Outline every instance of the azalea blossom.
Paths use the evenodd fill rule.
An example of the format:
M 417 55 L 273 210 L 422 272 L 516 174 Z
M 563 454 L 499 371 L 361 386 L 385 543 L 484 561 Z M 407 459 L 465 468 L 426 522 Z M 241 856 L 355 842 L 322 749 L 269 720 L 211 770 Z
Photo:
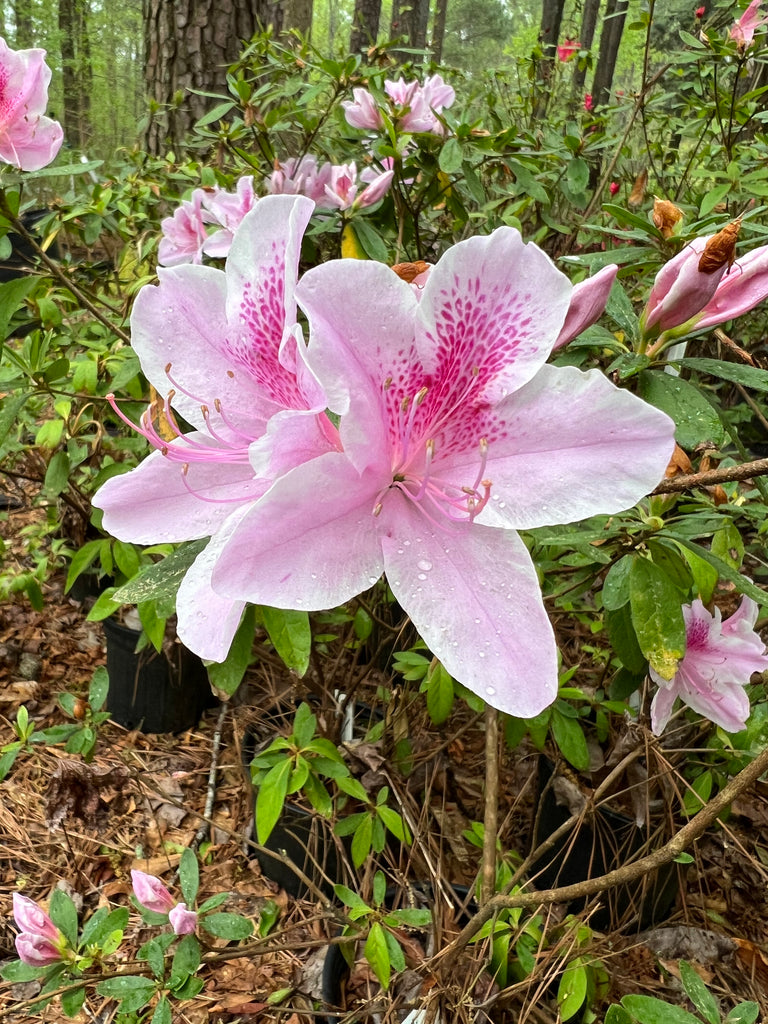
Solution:
M 391 186 L 394 174 L 393 170 L 386 170 L 374 176 L 358 196 L 359 185 L 357 168 L 354 162 L 347 165 L 332 165 L 330 180 L 325 186 L 325 194 L 323 202 L 318 202 L 318 206 L 342 210 L 363 208 L 372 205 L 384 196 Z
M 269 191 L 273 194 L 303 195 L 317 203 L 326 202 L 325 187 L 330 183 L 333 167 L 329 162 L 319 166 L 314 156 L 308 154 L 299 159 L 289 158 L 281 163 L 277 163 L 269 183 Z
M 620 190 L 620 185 L 617 181 L 612 181 L 609 186 L 610 195 L 615 196 Z
M 730 38 L 736 42 L 740 49 L 745 49 L 752 44 L 756 30 L 768 22 L 768 15 L 759 16 L 763 0 L 753 0 L 739 18 L 735 21 L 730 30 Z
M 721 278 L 713 296 L 695 316 L 689 329 L 698 331 L 716 326 L 750 311 L 768 297 L 768 244 L 756 248 L 735 261 L 726 271 Z
M 133 869 L 131 873 L 132 885 L 136 899 L 141 906 L 154 913 L 168 915 L 170 923 L 176 935 L 193 934 L 196 928 L 198 915 L 195 911 L 188 910 L 186 903 L 182 902 L 177 903 L 167 888 L 158 877 Z
M 650 675 L 659 688 L 654 697 L 651 709 L 651 723 L 653 734 L 660 735 L 669 720 L 677 697 L 695 711 L 732 734 L 744 728 L 750 711 L 750 703 L 745 688 L 753 673 L 768 670 L 768 657 L 764 643 L 754 629 L 758 612 L 758 604 L 744 596 L 739 609 L 723 622 L 719 607 L 711 614 L 699 598 L 683 608 L 686 630 L 686 650 L 672 679 L 666 680 L 651 667 Z
M 59 123 L 44 115 L 48 100 L 48 88 L 52 72 L 45 62 L 46 51 L 42 49 L 11 50 L 4 39 L 0 37 L 0 160 L 24 171 L 39 170 L 53 161 L 62 145 L 63 131 Z
M 168 914 L 175 905 L 175 901 L 166 886 L 155 876 L 133 869 L 131 873 L 131 878 L 134 894 L 139 904 L 149 911 L 160 914 Z
M 49 916 L 34 901 L 17 893 L 13 893 L 13 911 L 15 922 L 20 931 L 14 940 L 19 957 L 24 963 L 34 967 L 47 966 L 62 960 L 67 944 L 66 940 Z
M 193 934 L 196 929 L 198 916 L 197 912 L 188 910 L 185 902 L 179 902 L 169 913 L 169 921 L 176 935 L 182 935 Z
M 594 102 L 592 94 L 586 93 L 584 97 L 583 105 L 586 112 L 592 112 L 594 106 Z
M 240 178 L 234 192 L 229 192 L 219 187 L 195 189 L 189 200 L 183 200 L 171 216 L 161 222 L 162 237 L 158 248 L 158 262 L 163 266 L 176 266 L 186 263 L 201 263 L 204 255 L 222 258 L 227 257 L 235 230 L 256 202 L 253 186 L 253 178 L 248 175 Z M 208 229 L 212 226 L 217 229 L 211 233 Z
M 131 320 L 132 343 L 145 375 L 161 396 L 160 408 L 149 408 L 138 428 L 156 450 L 131 472 L 109 479 L 94 496 L 94 505 L 104 510 L 104 525 L 114 536 L 136 543 L 178 542 L 214 536 L 231 515 L 258 499 L 280 473 L 319 453 L 338 448 L 337 432 L 325 413 L 327 399 L 305 364 L 305 347 L 297 321 L 294 294 L 302 235 L 313 209 L 305 197 L 269 196 L 260 200 L 235 232 L 225 270 L 191 264 L 159 270 L 159 285 L 142 288 L 135 302 Z M 207 660 L 224 661 L 243 611 L 243 602 L 216 595 L 210 588 L 211 558 L 206 547 L 187 572 L 177 598 L 178 634 L 184 643 Z M 171 429 L 161 434 L 154 422 L 161 411 Z M 194 427 L 184 434 L 176 422 L 176 413 Z
M 581 50 L 581 43 L 567 37 L 563 44 L 557 45 L 557 59 L 561 62 L 568 62 Z
M 427 76 L 422 85 L 416 80 L 407 83 L 402 76 L 396 81 L 386 80 L 383 88 L 390 102 L 390 114 L 399 130 L 406 132 L 443 135 L 444 128 L 438 116 L 455 102 L 455 90 L 437 74 L 433 76 Z M 368 90 L 357 88 L 353 90 L 353 101 L 342 101 L 347 121 L 352 127 L 377 130 L 383 127 L 384 122 L 378 102 Z
M 532 561 L 516 530 L 567 522 L 598 513 L 613 513 L 632 505 L 662 478 L 673 447 L 674 424 L 665 414 L 611 384 L 603 374 L 544 365 L 569 310 L 571 283 L 534 244 L 525 245 L 516 230 L 502 227 L 488 237 L 473 237 L 452 247 L 430 271 L 419 300 L 411 285 L 380 263 L 356 260 L 331 261 L 306 272 L 296 294 L 310 324 L 309 362 L 324 387 L 330 409 L 340 417 L 341 450 L 326 453 L 282 475 L 258 502 L 235 513 L 210 542 L 213 588 L 230 597 L 283 608 L 318 610 L 336 607 L 372 586 L 385 571 L 389 586 L 431 650 L 454 677 L 500 709 L 525 717 L 538 713 L 554 699 L 557 687 L 557 651 Z
M 605 310 L 618 270 L 618 266 L 610 263 L 592 276 L 574 286 L 564 324 L 553 346 L 553 351 L 563 347 L 596 322 Z

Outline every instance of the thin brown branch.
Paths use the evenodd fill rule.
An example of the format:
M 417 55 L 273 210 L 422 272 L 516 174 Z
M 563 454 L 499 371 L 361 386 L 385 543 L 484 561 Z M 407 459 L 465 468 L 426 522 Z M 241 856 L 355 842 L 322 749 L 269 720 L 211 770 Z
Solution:
M 498 713 L 495 708 L 487 705 L 485 715 L 485 746 L 486 756 L 484 806 L 484 830 L 482 864 L 482 902 L 490 900 L 495 890 L 496 868 L 496 849 L 498 826 L 499 771 L 498 728 Z
M 698 473 L 680 475 L 668 479 L 661 483 L 652 491 L 650 495 L 661 495 L 671 493 L 679 493 L 699 487 L 709 486 L 729 482 L 746 480 L 758 476 L 768 475 L 768 459 L 760 459 L 754 461 L 728 467 L 723 467 Z

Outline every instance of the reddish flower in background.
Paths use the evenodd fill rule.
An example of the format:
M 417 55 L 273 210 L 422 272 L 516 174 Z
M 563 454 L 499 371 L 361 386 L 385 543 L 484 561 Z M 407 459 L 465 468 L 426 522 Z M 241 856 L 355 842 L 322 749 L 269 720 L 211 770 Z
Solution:
M 703 6 L 699 6 L 695 11 L 695 17 L 698 19 L 702 19 L 706 12 L 706 8 Z
M 617 194 L 620 189 L 620 184 L 614 181 L 610 183 L 609 188 L 610 193 L 612 196 Z
M 581 44 L 576 40 L 566 38 L 565 42 L 557 46 L 557 57 L 560 62 L 568 62 L 578 53 L 581 48 Z
M 585 111 L 589 112 L 593 111 L 594 103 L 592 94 L 588 93 L 584 95 L 584 107 Z
M 24 171 L 39 170 L 54 160 L 62 144 L 64 131 L 59 123 L 45 116 L 51 71 L 44 61 L 46 51 L 42 49 L 13 50 L 0 37 L 0 160 Z

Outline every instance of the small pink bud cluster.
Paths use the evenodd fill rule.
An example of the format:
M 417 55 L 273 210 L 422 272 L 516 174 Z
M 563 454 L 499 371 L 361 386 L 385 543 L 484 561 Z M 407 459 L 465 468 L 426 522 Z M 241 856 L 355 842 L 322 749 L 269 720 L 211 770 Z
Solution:
M 188 909 L 186 903 L 182 902 L 177 903 L 163 883 L 156 877 L 137 870 L 132 870 L 131 875 L 133 890 L 138 903 L 146 909 L 155 913 L 168 915 L 170 923 L 176 935 L 185 935 L 194 933 L 197 923 L 197 913 Z
M 219 187 L 195 189 L 189 200 L 184 200 L 172 215 L 161 222 L 162 236 L 158 252 L 158 262 L 164 266 L 175 266 L 187 263 L 201 264 L 204 255 L 225 258 L 229 252 L 234 232 L 244 217 L 253 207 L 257 198 L 254 193 L 252 176 L 243 176 L 238 182 L 234 192 L 229 192 Z M 213 232 L 208 231 L 211 226 L 216 228 Z
M 564 42 L 557 46 L 557 59 L 564 63 L 569 61 L 581 50 L 581 43 L 567 37 Z
M 390 168 L 380 173 L 367 169 L 358 175 L 356 164 L 335 165 L 327 162 L 319 166 L 313 155 L 307 154 L 299 160 L 291 158 L 276 166 L 269 183 L 269 191 L 274 194 L 304 195 L 313 200 L 320 209 L 354 210 L 373 205 L 387 193 L 395 172 Z M 360 191 L 360 182 L 368 184 Z
M 396 81 L 386 80 L 384 90 L 389 100 L 389 114 L 402 132 L 444 135 L 444 127 L 438 115 L 453 104 L 456 94 L 452 87 L 446 84 L 440 75 L 426 77 L 422 85 L 417 81 L 406 83 L 402 76 Z M 348 123 L 355 128 L 377 130 L 383 128 L 384 122 L 379 104 L 368 90 L 356 87 L 353 91 L 353 100 L 342 103 Z
M 17 893 L 13 894 L 13 914 L 17 926 L 20 930 L 14 941 L 19 957 L 25 964 L 35 967 L 44 967 L 62 960 L 67 946 L 66 940 L 49 916 L 32 900 Z

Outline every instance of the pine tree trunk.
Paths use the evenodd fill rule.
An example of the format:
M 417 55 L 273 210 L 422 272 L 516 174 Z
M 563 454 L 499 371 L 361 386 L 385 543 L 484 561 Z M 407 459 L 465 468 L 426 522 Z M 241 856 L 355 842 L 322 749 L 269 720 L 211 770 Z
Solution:
M 282 4 L 277 0 L 144 0 L 145 80 L 149 98 L 158 106 L 159 114 L 150 120 L 145 137 L 145 147 L 151 155 L 162 155 L 170 144 L 177 153 L 183 152 L 185 137 L 195 122 L 207 112 L 215 101 L 188 91 L 192 89 L 227 94 L 226 68 L 236 61 L 245 41 L 270 23 L 278 33 L 282 26 Z
M 58 17 L 61 40 L 61 49 L 64 107 L 61 118 L 65 134 L 71 145 L 83 152 L 89 148 L 91 134 L 90 115 L 90 102 L 92 87 L 92 72 L 88 26 L 88 9 L 87 0 L 59 0 Z
M 442 59 L 442 53 L 445 34 L 447 15 L 448 0 L 436 0 L 431 47 L 431 57 L 434 62 L 440 63 Z
M 370 47 L 375 45 L 377 40 L 381 8 L 381 0 L 355 0 L 350 43 L 350 53 L 365 53 Z
M 591 49 L 595 34 L 600 5 L 600 0 L 584 0 L 583 4 L 581 28 L 579 41 L 583 50 Z M 587 69 L 586 64 L 581 68 L 578 61 L 576 61 L 573 76 L 573 90 L 574 96 L 579 97 L 584 91 Z
M 406 46 L 411 49 L 426 50 L 426 45 L 430 8 L 430 0 L 393 0 L 392 9 L 391 38 L 405 37 L 404 41 Z M 393 49 L 393 56 L 404 61 L 414 59 L 414 55 Z
M 284 0 L 283 31 L 296 30 L 303 36 L 309 38 L 311 34 L 313 11 L 313 0 Z
M 624 27 L 629 0 L 607 0 L 598 59 L 592 87 L 593 107 L 598 108 L 608 103 L 620 44 Z
M 34 35 L 32 17 L 32 10 L 30 0 L 14 0 L 13 6 L 15 27 L 14 45 L 16 49 L 30 48 L 34 46 Z
M 542 16 L 539 33 L 539 38 L 542 48 L 542 54 L 537 71 L 537 94 L 533 110 L 533 119 L 538 120 L 543 119 L 546 113 L 550 92 L 550 87 L 563 15 L 565 0 L 543 0 L 542 7 Z

